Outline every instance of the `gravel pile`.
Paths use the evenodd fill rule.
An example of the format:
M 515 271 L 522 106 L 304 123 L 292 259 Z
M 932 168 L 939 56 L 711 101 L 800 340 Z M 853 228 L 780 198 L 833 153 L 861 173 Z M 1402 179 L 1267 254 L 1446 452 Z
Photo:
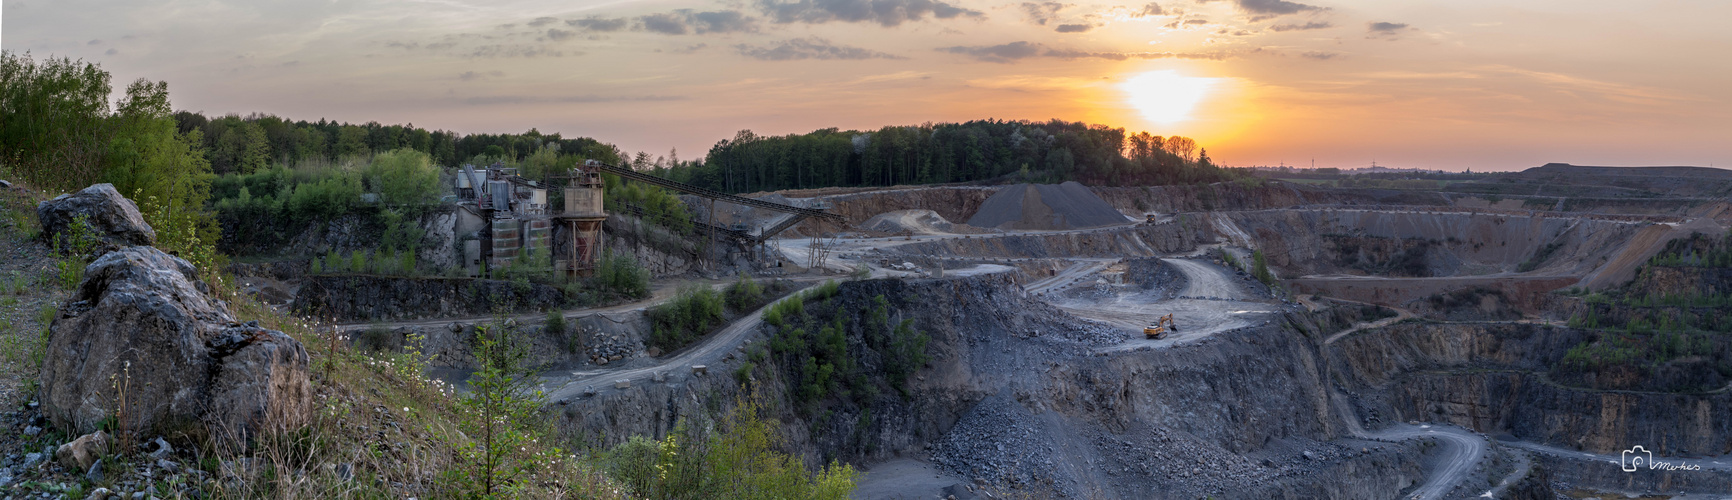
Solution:
M 989 485 L 1038 490 L 1050 489 L 1062 496 L 1074 496 L 1074 488 L 1068 480 L 1053 474 L 1055 447 L 1039 421 L 1025 408 L 1002 394 L 980 401 L 943 437 L 932 448 L 932 460 L 940 469 Z
M 971 226 L 986 228 L 1050 230 L 1077 229 L 1125 224 L 1129 222 L 1127 218 L 1096 195 L 1087 187 L 1073 181 L 1058 185 L 1018 184 L 1004 188 L 986 200 L 966 223 Z
M 1181 432 L 1163 428 L 1152 428 L 1148 432 L 1130 436 L 1101 432 L 1091 440 L 1101 456 L 1110 458 L 1100 466 L 1109 478 L 1131 480 L 1138 478 L 1152 478 L 1171 487 L 1190 490 L 1195 495 L 1219 496 L 1256 486 L 1272 484 L 1283 478 L 1304 477 L 1318 474 L 1325 464 L 1358 455 L 1363 451 L 1331 443 L 1315 443 L 1262 459 L 1234 454 L 1210 443 L 1202 442 Z
M 1188 278 L 1181 272 L 1159 258 L 1126 259 L 1127 266 L 1126 281 L 1165 298 L 1171 298 L 1184 290 L 1188 282 Z
M 600 331 L 595 332 L 587 332 L 585 350 L 591 362 L 600 366 L 630 358 L 642 349 L 642 344 L 636 339 L 620 333 L 610 334 Z
M 1077 318 L 1077 321 L 1069 322 L 1062 327 L 1054 329 L 1053 333 L 1060 338 L 1093 346 L 1118 345 L 1128 340 L 1124 332 L 1099 321 L 1081 318 Z

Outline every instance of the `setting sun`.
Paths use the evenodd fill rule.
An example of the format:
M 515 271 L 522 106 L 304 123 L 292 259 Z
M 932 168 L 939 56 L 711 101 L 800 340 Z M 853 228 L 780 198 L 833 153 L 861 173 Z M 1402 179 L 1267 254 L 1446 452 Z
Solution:
M 1141 73 L 1129 79 L 1121 87 L 1128 95 L 1128 102 L 1148 120 L 1161 125 L 1170 125 L 1190 119 L 1190 113 L 1209 92 L 1214 85 L 1214 78 L 1185 77 L 1172 69 Z

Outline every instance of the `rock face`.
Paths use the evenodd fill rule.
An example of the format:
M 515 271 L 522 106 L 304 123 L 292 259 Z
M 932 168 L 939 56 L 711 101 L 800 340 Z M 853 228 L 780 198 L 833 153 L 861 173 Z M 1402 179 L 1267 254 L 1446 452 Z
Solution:
M 40 203 L 37 210 L 44 234 L 63 236 L 80 215 L 87 217 L 86 224 L 102 242 L 102 251 L 137 245 L 154 245 L 157 234 L 144 220 L 137 207 L 132 201 L 122 196 L 111 184 L 104 183 L 90 186 L 76 193 L 62 195 Z
M 42 411 L 58 427 L 74 433 L 90 433 L 119 408 L 120 390 L 125 388 L 124 429 L 181 438 L 205 428 L 218 438 L 242 438 L 275 428 L 293 428 L 305 424 L 311 412 L 312 392 L 308 377 L 309 356 L 301 344 L 283 333 L 237 322 L 224 304 L 206 297 L 190 263 L 151 247 L 132 247 L 102 255 L 86 269 L 86 279 L 53 323 L 40 378 Z
M 504 305 L 516 311 L 535 311 L 561 307 L 568 303 L 564 291 L 542 283 L 523 286 L 509 281 L 461 278 L 412 278 L 362 275 L 321 275 L 308 277 L 298 291 L 291 307 L 299 313 L 347 321 L 364 320 L 397 320 L 418 318 L 436 314 L 467 316 L 483 316 L 494 312 L 497 305 Z
M 1486 324 L 1397 324 L 1373 332 L 1346 337 L 1331 345 L 1328 353 L 1341 388 L 1354 393 L 1365 414 L 1396 422 L 1413 420 L 1450 423 L 1488 434 L 1510 434 L 1517 438 L 1596 453 L 1615 454 L 1635 444 L 1669 455 L 1689 453 L 1715 455 L 1732 452 L 1732 422 L 1723 417 L 1732 413 L 1732 395 L 1724 392 L 1674 393 L 1632 390 L 1600 391 L 1567 386 L 1561 377 L 1548 371 L 1573 347 L 1595 333 L 1590 331 L 1531 324 L 1490 325 Z

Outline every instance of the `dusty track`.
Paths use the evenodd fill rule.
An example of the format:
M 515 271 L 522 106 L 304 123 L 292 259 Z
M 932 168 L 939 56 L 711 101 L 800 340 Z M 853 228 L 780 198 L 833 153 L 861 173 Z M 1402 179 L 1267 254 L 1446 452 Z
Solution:
M 723 358 L 727 353 L 740 345 L 762 322 L 762 314 L 776 303 L 787 300 L 796 300 L 797 294 L 790 295 L 737 319 L 732 323 L 709 335 L 697 344 L 671 355 L 646 363 L 642 360 L 620 368 L 574 371 L 567 374 L 544 375 L 543 386 L 550 401 L 564 400 L 591 390 L 600 390 L 619 381 L 635 381 L 648 378 L 659 372 L 672 376 L 690 374 L 692 365 L 712 365 Z

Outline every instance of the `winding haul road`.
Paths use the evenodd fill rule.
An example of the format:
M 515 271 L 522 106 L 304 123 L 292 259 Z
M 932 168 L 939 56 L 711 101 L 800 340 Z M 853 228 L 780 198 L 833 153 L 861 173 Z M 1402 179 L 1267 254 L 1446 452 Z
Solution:
M 673 378 L 679 378 L 691 373 L 693 365 L 711 365 L 719 361 L 730 351 L 738 347 L 761 324 L 764 312 L 777 303 L 788 300 L 798 300 L 799 293 L 793 293 L 742 317 L 704 339 L 699 344 L 659 360 L 656 364 L 638 367 L 626 367 L 612 370 L 602 369 L 571 372 L 567 375 L 549 379 L 544 377 L 547 397 L 551 401 L 562 401 L 624 381 L 631 382 L 654 377 L 659 371 Z

